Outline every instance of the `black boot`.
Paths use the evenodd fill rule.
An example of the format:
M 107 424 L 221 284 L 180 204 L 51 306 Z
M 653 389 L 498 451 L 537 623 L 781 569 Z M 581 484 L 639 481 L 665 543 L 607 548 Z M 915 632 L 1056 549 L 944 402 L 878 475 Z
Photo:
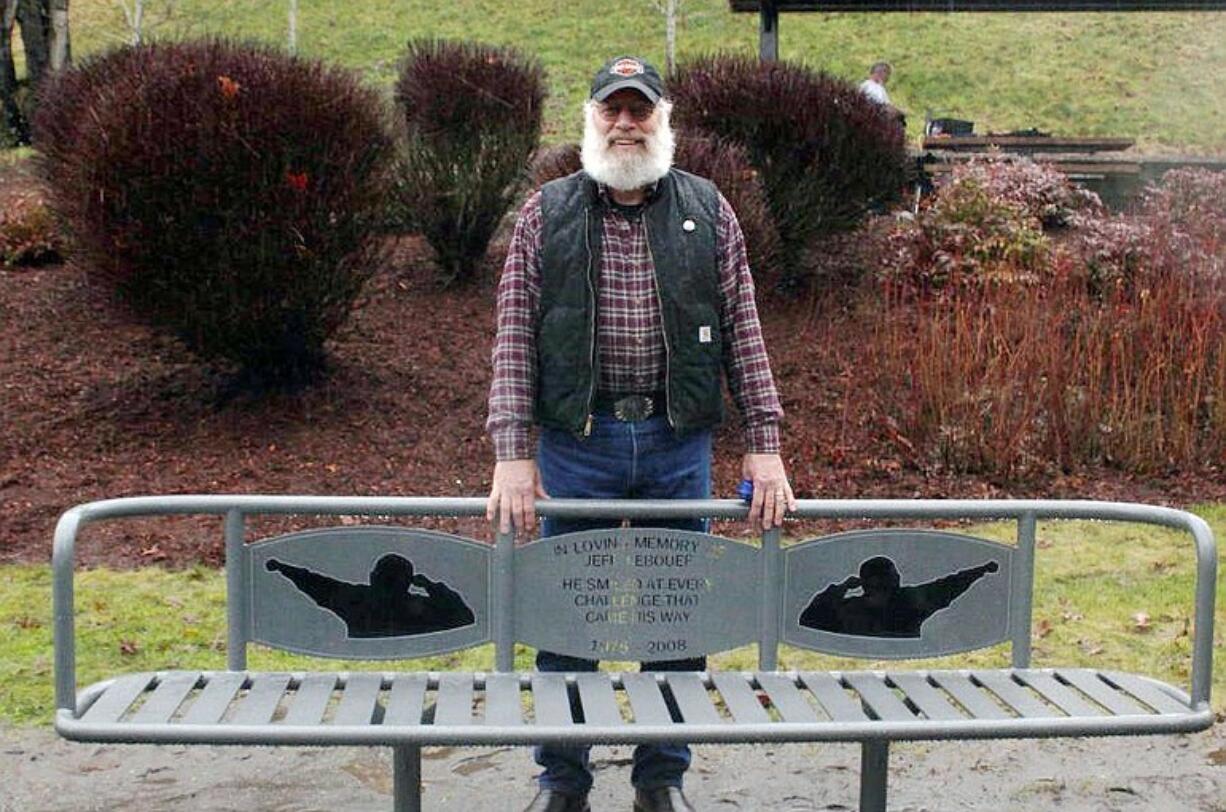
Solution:
M 694 808 L 688 801 L 679 787 L 664 786 L 646 790 L 636 790 L 634 805 L 635 812 L 695 812 Z
M 548 789 L 541 789 L 524 812 L 590 812 L 587 794 L 576 794 Z

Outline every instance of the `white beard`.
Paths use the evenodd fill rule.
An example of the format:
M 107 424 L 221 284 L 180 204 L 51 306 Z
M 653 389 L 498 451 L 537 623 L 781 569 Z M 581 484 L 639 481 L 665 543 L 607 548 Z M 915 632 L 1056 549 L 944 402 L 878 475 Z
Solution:
M 672 166 L 676 139 L 668 121 L 672 103 L 662 99 L 656 106 L 658 122 L 654 133 L 645 137 L 644 149 L 627 154 L 612 147 L 607 136 L 599 134 L 595 118 L 597 111 L 596 103 L 589 101 L 585 104 L 585 126 L 581 152 L 581 162 L 586 173 L 598 182 L 618 191 L 631 191 L 649 186 L 664 177 Z

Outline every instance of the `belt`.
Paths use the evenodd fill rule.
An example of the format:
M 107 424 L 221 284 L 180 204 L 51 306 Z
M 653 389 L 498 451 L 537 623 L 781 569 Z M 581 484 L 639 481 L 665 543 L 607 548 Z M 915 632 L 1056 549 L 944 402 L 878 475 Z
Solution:
M 593 411 L 598 414 L 610 415 L 623 422 L 635 422 L 644 420 L 654 415 L 662 415 L 666 413 L 666 393 L 662 391 L 640 394 L 613 393 L 598 391 L 594 397 Z

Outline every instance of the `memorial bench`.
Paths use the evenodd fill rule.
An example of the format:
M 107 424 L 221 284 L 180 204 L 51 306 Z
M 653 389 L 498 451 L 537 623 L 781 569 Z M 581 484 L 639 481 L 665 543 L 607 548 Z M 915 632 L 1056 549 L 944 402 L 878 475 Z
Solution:
M 783 546 L 777 529 L 765 534 L 760 547 L 708 534 L 651 528 L 652 521 L 698 516 L 737 519 L 747 511 L 738 501 L 611 502 L 552 500 L 540 503 L 540 513 L 566 518 L 610 516 L 645 526 L 583 532 L 516 545 L 511 535 L 499 534 L 493 546 L 438 532 L 399 526 L 337 526 L 248 542 L 248 520 L 271 515 L 397 517 L 480 516 L 484 499 L 172 496 L 109 500 L 78 506 L 63 514 L 56 530 L 53 561 L 57 730 L 68 739 L 90 742 L 387 746 L 393 749 L 395 810 L 419 809 L 421 746 L 686 741 L 695 743 L 856 742 L 862 745 L 860 809 L 884 811 L 890 741 L 1182 733 L 1209 728 L 1216 550 L 1209 526 L 1189 513 L 1145 505 L 1065 501 L 802 501 L 795 517 L 889 521 L 896 525 L 836 534 Z M 1036 522 L 1050 519 L 1113 520 L 1166 526 L 1190 533 L 1196 553 L 1191 679 L 1188 692 L 1147 676 L 1083 667 L 1031 668 L 1030 649 Z M 74 546 L 81 527 L 109 518 L 214 513 L 225 521 L 229 667 L 223 671 L 173 670 L 115 676 L 77 691 L 75 669 Z M 353 659 L 404 659 L 469 648 L 493 640 L 495 661 L 487 672 L 328 672 L 264 673 L 248 670 L 245 653 L 250 642 L 301 653 Z M 514 674 L 513 651 L 516 642 L 572 655 L 621 661 L 687 658 L 757 642 L 759 663 L 753 672 Z M 1012 667 L 982 669 L 802 671 L 776 670 L 779 644 L 866 659 L 906 659 L 964 652 L 1008 641 Z M 945 519 L 1010 520 L 1016 525 L 1016 542 L 1006 544 L 952 532 L 896 526 Z

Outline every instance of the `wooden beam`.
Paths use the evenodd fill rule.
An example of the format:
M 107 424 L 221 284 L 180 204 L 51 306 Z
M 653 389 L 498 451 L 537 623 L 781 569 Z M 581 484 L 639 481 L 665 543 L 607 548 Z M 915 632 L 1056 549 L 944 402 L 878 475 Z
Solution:
M 756 13 L 769 3 L 781 12 L 1112 12 L 1145 11 L 1153 12 L 1214 11 L 1226 10 L 1226 0 L 762 0 L 730 0 L 731 11 L 739 13 Z
M 760 62 L 778 61 L 779 55 L 778 32 L 778 13 L 777 0 L 761 0 L 760 7 Z
M 926 149 L 975 152 L 981 152 L 996 148 L 1013 153 L 1054 152 L 1116 152 L 1128 149 L 1135 145 L 1135 140 L 1126 138 L 988 135 L 964 136 L 933 135 L 924 137 L 922 146 Z

